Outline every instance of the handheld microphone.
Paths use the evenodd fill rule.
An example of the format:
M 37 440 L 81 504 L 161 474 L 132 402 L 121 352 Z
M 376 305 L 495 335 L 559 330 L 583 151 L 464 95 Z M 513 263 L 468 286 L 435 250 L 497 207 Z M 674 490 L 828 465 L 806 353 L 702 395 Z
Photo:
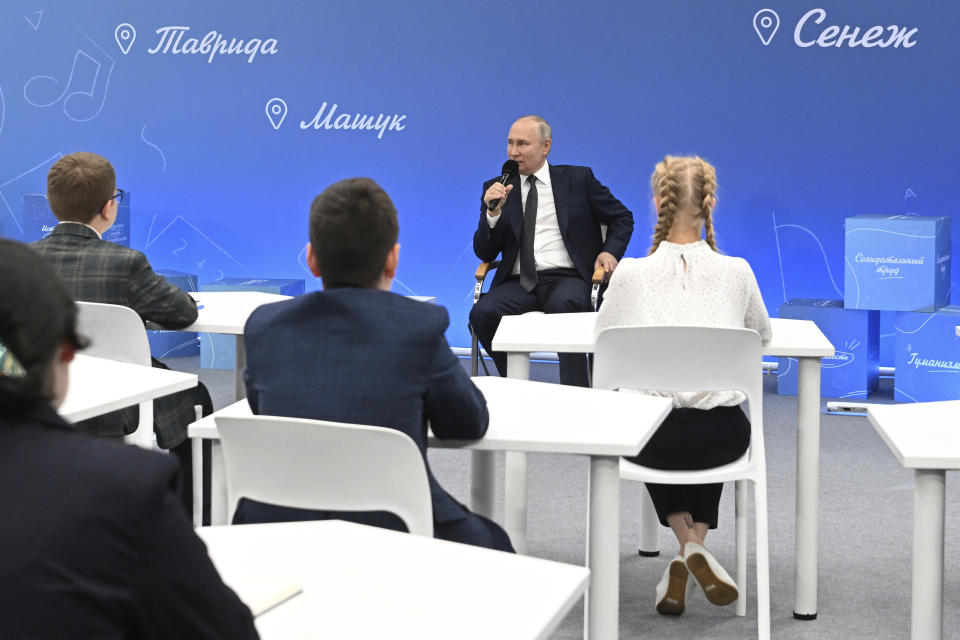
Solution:
M 519 168 L 518 164 L 515 160 L 509 159 L 502 166 L 502 174 L 499 180 L 499 184 L 505 184 L 518 172 Z M 487 207 L 488 211 L 494 211 L 499 204 L 500 199 L 495 199 L 487 202 Z

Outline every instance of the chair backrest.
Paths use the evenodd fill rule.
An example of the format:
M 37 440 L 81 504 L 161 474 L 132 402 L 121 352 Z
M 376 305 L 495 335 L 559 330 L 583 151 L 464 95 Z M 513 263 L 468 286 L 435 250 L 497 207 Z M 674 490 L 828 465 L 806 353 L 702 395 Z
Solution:
M 745 394 L 749 403 L 749 418 L 758 437 L 762 439 L 762 385 L 761 340 L 759 334 L 751 329 L 683 326 L 643 326 L 639 327 L 613 327 L 605 329 L 598 335 L 594 361 L 594 387 L 604 389 L 624 388 L 663 391 L 708 391 L 739 390 Z
M 149 344 L 143 320 L 131 308 L 119 305 L 85 302 L 78 302 L 79 313 L 78 318 L 78 329 L 80 333 L 90 339 L 90 345 L 84 354 L 93 356 L 148 366 L 151 364 Z
M 433 536 L 432 504 L 425 463 L 421 452 L 410 437 L 396 429 L 284 417 L 215 417 L 223 448 L 227 480 L 228 513 L 233 514 L 241 497 L 263 502 L 297 508 L 343 511 L 388 511 L 400 517 L 411 533 Z
M 83 353 L 92 356 L 146 366 L 151 366 L 150 348 L 144 324 L 138 314 L 130 308 L 120 305 L 86 302 L 77 302 L 78 310 L 78 332 L 90 340 L 90 345 Z M 139 404 L 139 422 L 136 430 L 125 437 L 125 441 L 149 449 L 153 447 L 154 436 L 153 429 L 153 401 L 146 401 Z

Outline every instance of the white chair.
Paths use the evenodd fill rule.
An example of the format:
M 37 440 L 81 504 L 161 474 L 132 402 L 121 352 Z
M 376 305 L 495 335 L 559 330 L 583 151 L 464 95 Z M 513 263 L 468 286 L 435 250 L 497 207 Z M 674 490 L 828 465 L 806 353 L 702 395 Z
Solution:
M 138 314 L 130 308 L 119 305 L 85 302 L 78 302 L 78 332 L 90 339 L 90 344 L 84 354 L 140 365 L 151 366 L 150 348 L 144 324 Z M 154 444 L 153 419 L 153 401 L 146 401 L 139 404 L 139 423 L 136 431 L 124 437 L 126 442 L 150 449 Z
M 227 481 L 228 514 L 233 514 L 241 497 L 295 508 L 346 511 L 389 511 L 402 519 L 411 533 L 429 537 L 433 535 L 432 504 L 426 468 L 421 452 L 410 437 L 395 429 L 293 418 L 265 416 L 215 418 L 222 445 Z
M 768 533 L 765 456 L 763 440 L 761 339 L 754 330 L 726 328 L 649 326 L 607 328 L 597 338 L 594 368 L 594 387 L 604 389 L 627 389 L 669 391 L 706 391 L 741 390 L 748 399 L 751 428 L 751 442 L 747 453 L 737 461 L 713 469 L 684 471 L 667 471 L 643 467 L 621 459 L 620 474 L 622 479 L 665 484 L 700 484 L 736 481 L 736 579 L 740 592 L 736 607 L 736 615 L 746 615 L 747 513 L 746 480 L 753 480 L 756 524 L 756 547 L 758 634 L 764 640 L 770 637 Z M 652 504 L 644 489 L 641 526 L 649 531 L 641 537 L 659 539 L 659 524 Z

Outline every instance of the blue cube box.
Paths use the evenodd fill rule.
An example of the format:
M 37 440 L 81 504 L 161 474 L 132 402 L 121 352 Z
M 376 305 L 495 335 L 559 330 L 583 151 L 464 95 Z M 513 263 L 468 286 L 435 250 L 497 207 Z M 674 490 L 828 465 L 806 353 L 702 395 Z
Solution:
M 201 291 L 255 291 L 293 296 L 302 295 L 305 290 L 305 281 L 300 279 L 224 278 L 219 280 L 201 285 Z M 236 341 L 233 335 L 201 333 L 200 337 L 201 359 L 201 368 L 234 370 L 236 360 L 235 349 Z
M 835 356 L 821 358 L 821 396 L 835 398 L 865 398 L 878 387 L 879 334 L 879 311 L 845 309 L 842 300 L 795 299 L 780 306 L 779 314 L 781 318 L 812 320 L 835 347 Z M 798 362 L 795 358 L 781 357 L 778 366 L 778 393 L 784 395 L 796 395 Z
M 951 247 L 951 217 L 892 216 L 862 215 L 845 219 L 845 258 L 844 299 L 846 308 L 897 311 L 933 311 L 950 303 Z
M 147 332 L 152 356 L 159 358 L 187 356 L 197 356 L 200 352 L 198 334 L 193 332 L 151 330 Z M 198 279 L 196 275 L 173 270 L 156 270 L 156 273 L 162 276 L 183 291 L 192 292 L 197 291 L 197 283 Z
M 51 210 L 46 196 L 42 194 L 23 195 L 22 203 L 23 217 L 23 242 L 33 242 L 48 236 L 59 222 Z M 117 217 L 113 226 L 103 234 L 103 239 L 129 247 L 130 243 L 130 211 L 131 193 L 125 193 L 124 201 L 118 206 Z
M 897 314 L 895 329 L 896 334 L 894 399 L 899 402 L 918 402 L 960 400 L 960 318 L 960 306 L 947 306 L 934 313 L 916 313 L 902 312 Z

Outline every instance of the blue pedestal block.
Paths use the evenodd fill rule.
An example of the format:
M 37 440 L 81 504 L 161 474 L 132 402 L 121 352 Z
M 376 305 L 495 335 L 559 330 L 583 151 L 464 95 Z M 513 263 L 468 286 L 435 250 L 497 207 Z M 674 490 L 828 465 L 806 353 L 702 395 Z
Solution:
M 960 400 L 960 316 L 960 306 L 947 306 L 934 313 L 914 313 L 902 312 L 897 314 L 895 329 L 895 387 L 894 400 L 901 402 L 921 402 L 951 400 Z
M 22 200 L 23 242 L 33 242 L 48 236 L 59 222 L 51 211 L 47 197 L 41 193 L 33 195 L 24 195 Z M 125 246 L 130 247 L 130 210 L 131 194 L 127 192 L 122 203 L 118 207 L 116 220 L 113 226 L 103 234 L 103 239 Z
M 304 279 L 224 278 L 219 280 L 201 285 L 201 291 L 255 291 L 293 296 L 302 295 L 306 289 Z M 236 338 L 232 335 L 200 333 L 201 364 L 202 368 L 231 370 L 235 368 L 236 356 L 235 352 Z
M 845 219 L 845 254 L 844 301 L 846 309 L 868 309 L 894 311 L 933 311 L 950 303 L 951 247 L 951 217 L 891 216 L 861 215 Z
M 835 356 L 823 358 L 821 362 L 821 396 L 846 399 L 865 398 L 878 387 L 879 333 L 879 311 L 845 309 L 841 300 L 794 299 L 780 307 L 779 316 L 784 318 L 812 320 L 835 347 Z M 784 395 L 797 395 L 798 359 L 781 357 L 778 366 L 778 393 Z
M 198 334 L 194 332 L 170 331 L 157 331 L 151 330 L 147 332 L 152 356 L 159 358 L 186 356 L 197 356 L 200 352 Z M 164 277 L 183 291 L 192 292 L 197 291 L 197 276 L 173 270 L 155 270 L 158 274 Z

